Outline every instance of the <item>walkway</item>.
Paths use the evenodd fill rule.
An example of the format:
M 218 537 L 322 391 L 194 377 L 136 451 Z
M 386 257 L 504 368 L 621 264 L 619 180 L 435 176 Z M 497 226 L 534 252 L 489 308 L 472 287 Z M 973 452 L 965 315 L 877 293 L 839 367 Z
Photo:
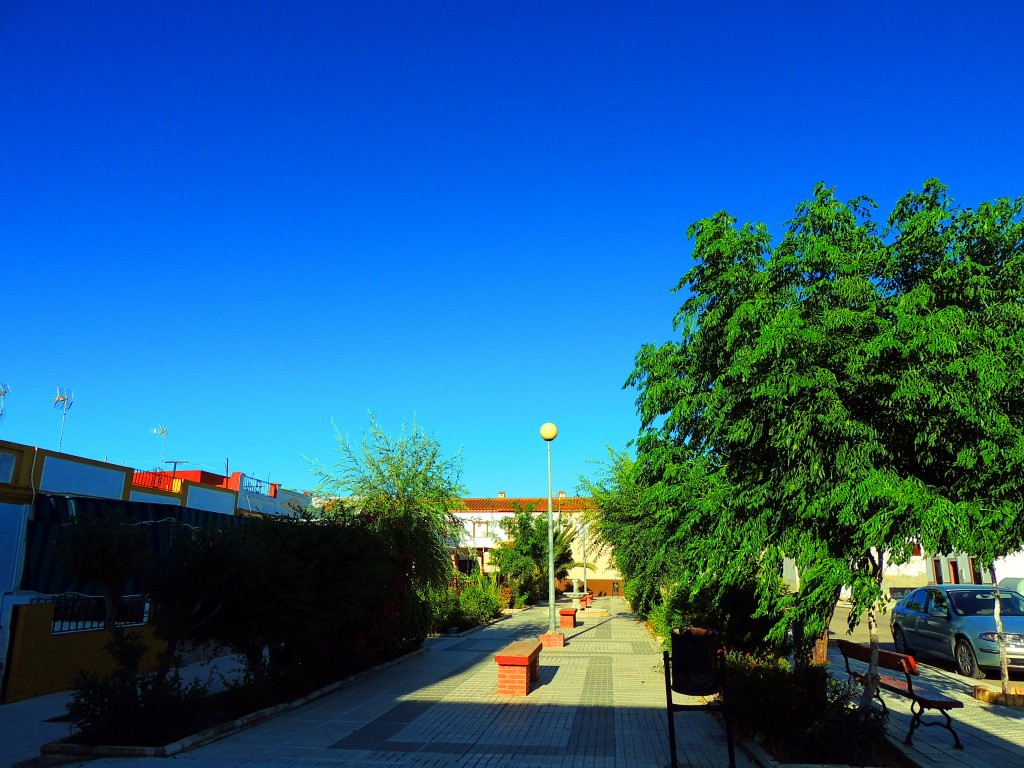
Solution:
M 498 697 L 493 654 L 510 641 L 537 637 L 547 626 L 547 607 L 537 607 L 461 637 L 427 639 L 424 652 L 310 704 L 209 745 L 175 756 L 178 768 L 320 766 L 406 766 L 456 768 L 537 766 L 543 768 L 634 766 L 665 767 L 669 762 L 662 664 L 659 648 L 619 598 L 598 598 L 594 607 L 611 610 L 612 616 L 587 618 L 574 630 L 567 630 L 567 647 L 542 652 L 540 684 L 525 698 Z M 1024 711 L 984 705 L 970 697 L 971 682 L 945 670 L 921 666 L 930 690 L 965 701 L 965 708 L 953 713 L 965 750 L 953 751 L 947 731 L 935 728 L 918 729 L 910 755 L 923 768 L 965 768 L 986 765 L 1024 765 Z M 51 720 L 62 716 L 66 694 L 0 706 L 0 768 L 35 755 L 39 743 L 66 735 L 68 724 Z M 718 768 L 728 764 L 723 730 L 704 713 L 677 713 L 676 717 L 679 765 Z M 169 768 L 168 759 L 106 759 L 88 762 L 90 768 Z M 909 709 L 902 700 L 889 696 L 890 732 L 901 740 L 909 724 Z M 739 768 L 753 768 L 750 759 L 740 750 L 735 751 Z M 834 651 L 833 662 L 837 676 L 842 672 L 842 659 Z
M 953 749 L 951 736 L 941 728 L 920 728 L 914 733 L 913 745 L 905 750 L 910 758 L 922 768 L 975 768 L 988 765 L 1015 766 L 1024 764 L 1024 710 L 984 704 L 973 698 L 972 689 L 975 682 L 954 673 L 951 665 L 924 658 L 916 658 L 922 677 L 915 681 L 915 689 L 938 696 L 962 701 L 965 708 L 951 711 L 955 727 L 965 748 L 961 751 Z M 889 732 L 899 743 L 905 738 L 911 719 L 909 703 L 906 699 L 882 692 L 890 713 Z M 867 644 L 868 640 L 866 622 L 861 620 L 851 636 L 847 631 L 848 604 L 841 603 L 830 627 L 830 636 Z M 889 628 L 889 614 L 879 616 L 879 639 L 881 648 L 895 650 Z M 845 679 L 845 670 L 841 654 L 834 648 L 829 651 L 833 674 L 839 679 Z M 998 680 L 985 682 L 998 686 Z M 930 719 L 942 717 L 933 712 Z
M 542 651 L 539 685 L 525 698 L 498 697 L 493 654 L 511 641 L 536 637 L 547 628 L 547 607 L 536 607 L 461 637 L 427 639 L 423 653 L 310 704 L 212 744 L 176 756 L 179 768 L 283 766 L 443 766 L 450 768 L 494 766 L 551 768 L 633 766 L 663 767 L 669 763 L 663 670 L 659 648 L 618 597 L 598 598 L 593 607 L 611 610 L 612 617 L 586 617 L 575 630 L 566 630 L 567 647 Z M 676 714 L 680 764 L 712 768 L 728 765 L 724 732 L 710 716 L 702 713 Z M 167 759 L 104 759 L 88 762 L 89 768 L 168 768 Z M 736 751 L 739 768 L 753 765 L 742 752 Z
M 980 766 L 1024 766 L 1024 709 L 987 705 L 972 697 L 973 681 L 930 664 L 918 663 L 922 677 L 913 684 L 918 692 L 963 701 L 964 709 L 951 710 L 953 725 L 960 737 L 964 750 L 954 750 L 951 736 L 943 729 L 935 727 L 918 728 L 915 732 L 912 745 L 904 750 L 920 768 L 976 768 Z M 909 728 L 911 717 L 908 699 L 882 692 L 889 711 L 889 734 L 901 743 Z M 843 660 L 837 649 L 830 649 L 829 655 L 834 675 L 840 679 L 846 678 Z M 924 716 L 925 721 L 943 718 L 932 710 Z M 998 686 L 998 681 L 988 681 Z

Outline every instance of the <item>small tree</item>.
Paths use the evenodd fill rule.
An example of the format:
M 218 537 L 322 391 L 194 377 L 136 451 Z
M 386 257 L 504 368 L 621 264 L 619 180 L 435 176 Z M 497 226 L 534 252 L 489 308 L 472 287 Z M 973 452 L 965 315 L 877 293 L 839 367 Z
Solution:
M 371 528 L 390 542 L 391 554 L 399 564 L 397 583 L 393 584 L 397 602 L 402 606 L 401 615 L 410 639 L 423 639 L 429 627 L 430 613 L 426 606 L 428 588 L 441 588 L 449 582 L 454 572 L 451 550 L 458 540 L 462 528 L 451 510 L 458 508 L 464 489 L 461 483 L 461 455 L 446 456 L 438 440 L 414 423 L 393 436 L 384 430 L 371 413 L 369 428 L 358 444 L 336 431 L 338 460 L 330 465 L 312 461 L 312 471 L 318 479 L 316 494 L 327 497 L 349 497 L 348 507 Z
M 505 539 L 499 543 L 491 553 L 491 564 L 498 569 L 501 578 L 512 590 L 515 596 L 526 595 L 531 601 L 538 598 L 541 581 L 541 560 L 546 558 L 546 532 L 542 543 L 537 531 L 537 516 L 517 502 L 513 502 L 513 515 L 502 520 L 500 524 L 505 533 Z

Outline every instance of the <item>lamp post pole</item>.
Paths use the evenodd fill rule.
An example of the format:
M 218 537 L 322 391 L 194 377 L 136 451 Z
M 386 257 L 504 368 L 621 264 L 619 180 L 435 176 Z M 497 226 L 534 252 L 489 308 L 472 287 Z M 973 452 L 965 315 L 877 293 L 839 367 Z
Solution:
M 583 540 L 583 590 L 585 594 L 588 593 L 587 578 L 587 524 L 585 521 L 582 526 Z
M 555 634 L 556 630 L 555 609 L 555 596 L 553 519 L 551 464 L 551 442 L 557 437 L 558 431 L 555 424 L 547 422 L 540 428 L 540 434 L 547 444 L 547 460 L 548 500 L 547 511 L 548 543 L 549 623 L 548 634 Z

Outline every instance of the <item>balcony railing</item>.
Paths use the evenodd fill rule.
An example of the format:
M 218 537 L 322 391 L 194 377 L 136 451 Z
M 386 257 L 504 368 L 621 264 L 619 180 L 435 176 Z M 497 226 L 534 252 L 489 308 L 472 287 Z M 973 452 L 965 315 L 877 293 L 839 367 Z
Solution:
M 139 487 L 150 488 L 177 493 L 180 492 L 182 480 L 175 477 L 171 474 L 159 471 L 146 471 L 136 470 L 133 474 L 132 484 Z
M 52 635 L 101 629 L 105 624 L 105 608 L 103 598 L 78 595 L 61 595 L 54 600 L 54 616 L 51 631 Z M 118 612 L 117 625 L 122 626 L 144 625 L 148 622 L 149 604 L 143 595 L 122 597 Z
M 261 494 L 267 496 L 275 496 L 273 485 L 269 481 L 265 481 L 246 475 L 242 475 L 240 486 L 240 490 L 244 492 Z

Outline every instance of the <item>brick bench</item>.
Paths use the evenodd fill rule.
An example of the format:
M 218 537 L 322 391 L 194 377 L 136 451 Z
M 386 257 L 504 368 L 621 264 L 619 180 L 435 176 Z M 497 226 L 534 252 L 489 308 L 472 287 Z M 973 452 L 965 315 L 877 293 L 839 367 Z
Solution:
M 560 628 L 575 628 L 576 622 L 577 609 L 559 609 L 560 621 Z
M 501 695 L 526 696 L 529 691 L 531 682 L 539 679 L 539 659 L 542 647 L 541 643 L 536 641 L 517 641 L 510 644 L 500 651 L 494 657 L 498 667 L 497 693 Z

